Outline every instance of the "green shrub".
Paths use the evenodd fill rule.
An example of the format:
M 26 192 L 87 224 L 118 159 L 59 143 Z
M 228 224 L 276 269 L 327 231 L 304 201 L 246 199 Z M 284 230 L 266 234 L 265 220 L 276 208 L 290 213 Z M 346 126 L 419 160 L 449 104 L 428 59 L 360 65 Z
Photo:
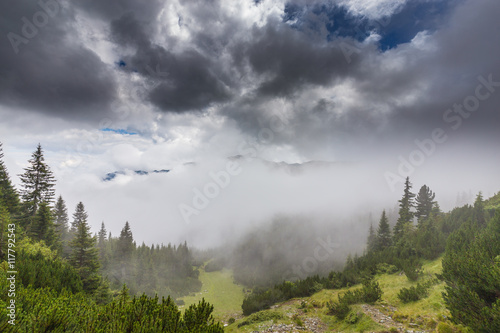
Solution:
M 272 311 L 262 311 L 253 314 L 248 317 L 247 319 L 242 322 L 238 323 L 238 328 L 256 323 L 272 320 L 278 320 L 283 319 L 283 317 L 280 313 Z
M 352 312 L 350 312 L 346 317 L 344 320 L 346 323 L 351 324 L 356 324 L 360 319 L 362 315 L 363 314 L 359 314 Z
M 304 324 L 301 318 L 296 314 L 295 313 L 292 317 L 292 319 L 296 325 L 300 327 L 304 327 Z
M 337 318 L 341 320 L 345 319 L 351 310 L 351 308 L 347 302 L 339 297 L 339 301 L 331 301 L 327 302 L 327 304 L 328 314 L 336 316 Z
M 231 317 L 230 319 L 229 317 L 228 324 L 230 325 L 234 323 L 235 323 L 236 319 L 235 321 L 235 318 Z
M 362 294 L 362 300 L 367 303 L 372 304 L 381 299 L 383 293 L 380 287 L 378 282 L 368 280 L 363 283 Z
M 402 264 L 402 268 L 405 274 L 410 281 L 414 281 L 418 280 L 420 274 L 421 264 L 417 261 L 419 260 L 404 260 Z
M 399 292 L 397 296 L 400 300 L 404 303 L 414 302 L 426 297 L 427 297 L 428 293 L 426 288 L 422 285 L 419 282 L 416 287 L 414 286 L 409 287 L 411 288 L 402 288 Z
M 437 326 L 436 331 L 439 333 L 453 333 L 454 331 L 452 327 L 448 324 L 444 322 L 440 322 Z
M 382 274 L 394 274 L 398 272 L 400 270 L 394 265 L 393 265 L 385 263 L 381 263 L 377 265 L 376 268 L 377 273 Z

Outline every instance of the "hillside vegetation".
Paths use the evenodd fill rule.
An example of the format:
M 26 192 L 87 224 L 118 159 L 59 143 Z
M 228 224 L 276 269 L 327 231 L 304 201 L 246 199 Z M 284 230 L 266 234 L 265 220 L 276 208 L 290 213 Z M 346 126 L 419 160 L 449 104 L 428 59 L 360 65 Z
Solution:
M 272 309 L 259 312 L 238 320 L 226 328 L 225 332 L 266 332 L 270 329 L 279 332 L 295 331 L 300 332 L 400 332 L 411 331 L 465 332 L 465 328 L 454 325 L 449 319 L 450 314 L 442 297 L 445 285 L 442 281 L 432 286 L 428 292 L 428 296 L 416 302 L 403 303 L 397 296 L 401 289 L 416 286 L 418 282 L 411 282 L 402 272 L 398 271 L 392 274 L 378 274 L 373 278 L 381 287 L 383 294 L 381 299 L 373 304 L 357 304 L 352 307 L 351 315 L 341 320 L 329 314 L 327 303 L 341 295 L 359 288 L 359 286 L 334 290 L 322 290 L 309 297 L 295 298 L 275 305 Z M 422 275 L 429 277 L 442 273 L 442 258 L 425 262 L 422 267 Z

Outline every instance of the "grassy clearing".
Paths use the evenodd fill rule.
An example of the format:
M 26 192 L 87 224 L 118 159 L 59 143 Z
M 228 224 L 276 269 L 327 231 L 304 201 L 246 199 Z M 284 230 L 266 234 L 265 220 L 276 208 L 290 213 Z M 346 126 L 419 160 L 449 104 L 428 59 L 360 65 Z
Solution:
M 193 295 L 187 296 L 182 298 L 187 305 L 196 303 L 203 298 L 211 304 L 214 305 L 214 317 L 219 320 L 227 320 L 231 317 L 241 317 L 241 306 L 244 298 L 243 287 L 234 283 L 231 271 L 226 269 L 220 271 L 207 273 L 201 268 L 199 278 L 202 283 L 202 288 L 200 292 Z
M 442 296 L 445 284 L 441 282 L 433 286 L 429 291 L 429 296 L 419 301 L 405 304 L 396 297 L 402 287 L 409 288 L 407 287 L 416 286 L 416 282 L 412 282 L 407 279 L 405 275 L 393 274 L 395 275 L 381 275 L 376 278 L 384 292 L 383 299 L 385 302 L 398 309 L 395 315 L 403 318 L 407 318 L 407 321 L 415 320 L 419 317 L 441 321 L 450 315 L 445 306 Z M 438 274 L 442 272 L 441 258 L 437 259 L 438 260 L 425 262 L 423 266 L 424 277 L 435 278 L 435 274 Z

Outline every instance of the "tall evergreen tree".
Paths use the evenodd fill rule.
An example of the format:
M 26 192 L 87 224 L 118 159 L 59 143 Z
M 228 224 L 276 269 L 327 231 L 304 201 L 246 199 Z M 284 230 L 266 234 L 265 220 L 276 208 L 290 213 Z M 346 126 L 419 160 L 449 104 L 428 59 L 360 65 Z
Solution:
M 104 222 L 102 222 L 100 230 L 98 234 L 98 244 L 99 248 L 103 248 L 107 239 L 107 233 Z
M 27 216 L 31 217 L 35 215 L 40 204 L 44 202 L 50 205 L 53 202 L 55 194 L 54 188 L 55 184 L 55 179 L 52 172 L 46 163 L 40 143 L 29 161 L 29 165 L 20 176 L 22 184 L 22 190 L 21 192 L 24 205 L 25 205 Z
M 75 211 L 73 215 L 73 220 L 71 223 L 70 233 L 73 235 L 76 233 L 80 224 L 87 223 L 88 215 L 85 210 L 85 208 L 82 202 L 79 202 L 76 207 Z
M 479 227 L 485 227 L 487 223 L 485 215 L 484 204 L 484 202 L 483 197 L 481 192 L 479 192 L 474 203 L 473 214 L 473 219 L 475 220 Z
M 402 198 L 399 202 L 399 217 L 396 224 L 394 228 L 394 241 L 396 242 L 402 237 L 404 232 L 407 228 L 405 226 L 413 223 L 413 219 L 414 215 L 411 210 L 414 205 L 414 200 L 415 194 L 411 192 L 412 185 L 410 182 L 409 177 L 407 177 L 405 183 L 404 193 Z
M 80 202 L 74 215 L 79 215 L 86 218 L 79 219 L 75 226 L 76 228 L 74 236 L 70 243 L 71 253 L 69 261 L 72 266 L 77 270 L 82 280 L 84 290 L 90 293 L 94 292 L 99 286 L 101 278 L 98 273 L 100 267 L 98 250 L 96 247 L 96 238 L 92 236 L 87 220 L 87 214 L 82 203 Z
M 373 224 L 370 224 L 369 235 L 368 234 L 367 245 L 367 250 L 368 252 L 373 251 L 376 247 L 376 235 L 373 226 Z
M 69 226 L 69 221 L 67 209 L 66 204 L 62 197 L 63 196 L 59 196 L 57 200 L 53 211 L 54 221 L 55 230 L 57 235 L 63 240 L 65 240 L 68 232 Z
M 377 231 L 376 242 L 376 249 L 380 251 L 390 246 L 391 246 L 392 240 L 391 234 L 391 230 L 385 210 L 383 210 L 379 223 Z
M 107 233 L 104 222 L 102 222 L 101 227 L 98 234 L 98 243 L 97 245 L 99 250 L 99 254 L 100 260 L 102 267 L 102 269 L 106 269 L 108 265 L 107 245 Z
M 17 213 L 19 206 L 19 197 L 17 192 L 12 184 L 11 180 L 6 167 L 4 163 L 3 158 L 4 157 L 2 144 L 0 141 L 0 202 L 4 203 L 6 208 L 9 212 L 9 213 L 13 215 Z
M 125 224 L 125 225 L 121 231 L 120 235 L 118 239 L 118 252 L 122 258 L 126 260 L 130 259 L 130 257 L 134 249 L 133 237 L 128 220 Z
M 48 205 L 46 202 L 41 202 L 37 212 L 30 227 L 29 232 L 32 238 L 38 241 L 44 241 L 48 247 L 58 248 L 59 243 L 55 233 L 53 219 L 50 207 Z
M 435 203 L 434 198 L 435 200 L 435 193 L 432 192 L 428 186 L 423 185 L 420 189 L 418 194 L 416 198 L 416 209 L 415 216 L 419 223 L 423 220 L 429 218 Z

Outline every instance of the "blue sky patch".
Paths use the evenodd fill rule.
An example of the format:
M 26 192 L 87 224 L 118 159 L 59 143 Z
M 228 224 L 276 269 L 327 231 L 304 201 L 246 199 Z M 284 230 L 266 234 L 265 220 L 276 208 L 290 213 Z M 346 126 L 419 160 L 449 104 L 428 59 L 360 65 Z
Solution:
M 118 134 L 127 135 L 136 135 L 139 133 L 129 131 L 124 129 L 116 129 L 108 128 L 104 128 L 100 130 L 104 132 L 113 132 Z
M 400 10 L 391 16 L 378 21 L 369 19 L 365 17 L 353 15 L 344 6 L 318 5 L 308 5 L 286 4 L 283 21 L 291 24 L 294 29 L 320 32 L 320 27 L 324 24 L 328 31 L 327 39 L 331 41 L 338 37 L 348 37 L 353 38 L 361 42 L 369 36 L 373 30 L 380 35 L 379 48 L 383 50 L 394 48 L 401 44 L 410 42 L 420 31 L 435 31 L 445 21 L 446 17 L 457 3 L 450 0 L 432 1 L 409 0 Z

